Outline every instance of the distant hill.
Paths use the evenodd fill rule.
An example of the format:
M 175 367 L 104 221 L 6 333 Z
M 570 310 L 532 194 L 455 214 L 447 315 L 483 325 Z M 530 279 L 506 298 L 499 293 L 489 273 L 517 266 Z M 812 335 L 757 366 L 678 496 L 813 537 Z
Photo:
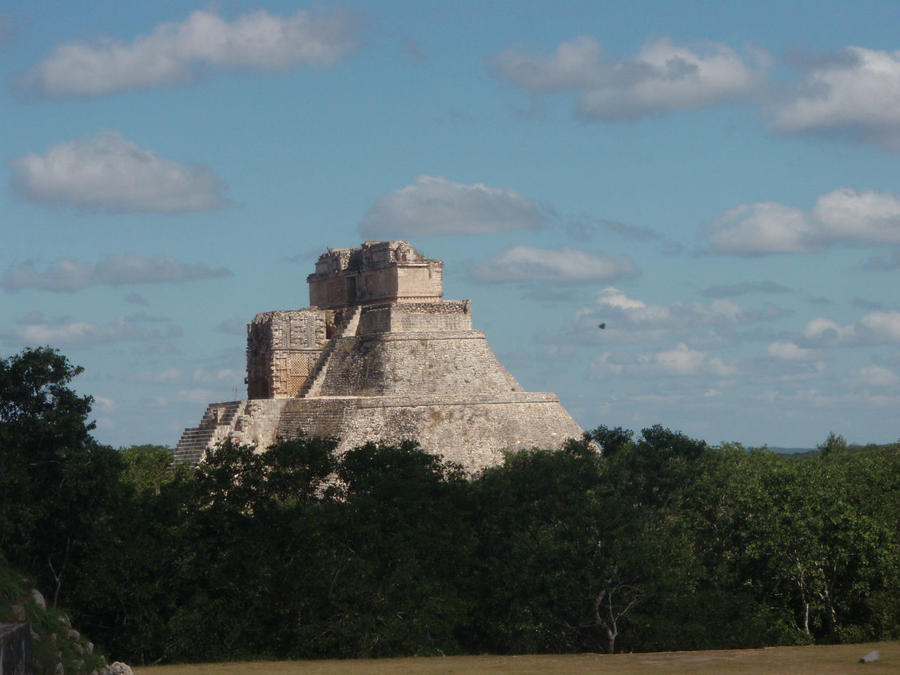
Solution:
M 768 449 L 773 452 L 781 454 L 801 454 L 816 453 L 820 451 L 816 448 L 808 448 L 786 447 L 782 447 L 768 446 Z

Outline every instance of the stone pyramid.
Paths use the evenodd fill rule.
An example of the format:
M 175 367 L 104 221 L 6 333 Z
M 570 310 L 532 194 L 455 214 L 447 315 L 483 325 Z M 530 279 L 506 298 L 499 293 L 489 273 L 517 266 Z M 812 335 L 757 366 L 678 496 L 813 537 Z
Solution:
M 442 260 L 425 258 L 405 241 L 367 242 L 358 248 L 330 249 L 319 257 L 314 274 L 308 275 L 310 306 L 302 309 L 260 313 L 247 327 L 247 400 L 210 404 L 198 427 L 186 429 L 174 453 L 177 461 L 200 462 L 206 450 L 229 437 L 240 443 L 252 443 L 262 451 L 277 440 L 303 435 L 339 438 L 338 452 L 372 441 L 416 440 L 426 450 L 464 466 L 470 473 L 501 462 L 503 451 L 533 448 L 557 448 L 569 438 L 580 438 L 583 431 L 551 393 L 527 393 L 494 356 L 482 331 L 472 330 L 470 300 L 443 301 Z

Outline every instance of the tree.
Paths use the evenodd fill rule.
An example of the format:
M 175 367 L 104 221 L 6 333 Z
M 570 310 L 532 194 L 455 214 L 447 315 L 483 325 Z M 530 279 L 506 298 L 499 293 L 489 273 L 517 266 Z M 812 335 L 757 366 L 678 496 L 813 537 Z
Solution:
M 736 596 L 749 594 L 745 602 L 758 608 L 743 613 L 770 617 L 769 627 L 756 631 L 768 643 L 857 641 L 890 637 L 897 627 L 898 550 L 897 506 L 900 484 L 897 479 L 899 454 L 856 449 L 831 434 L 818 455 L 796 457 L 732 448 L 722 452 L 721 465 L 712 479 L 702 484 L 706 504 L 697 496 L 697 543 L 715 584 Z
M 486 471 L 476 483 L 480 508 L 477 519 L 480 534 L 478 595 L 482 604 L 473 629 L 477 650 L 511 652 L 617 651 L 621 636 L 629 630 L 632 612 L 658 592 L 657 576 L 662 566 L 662 553 L 671 549 L 669 533 L 649 507 L 636 498 L 632 488 L 650 480 L 634 473 L 636 448 L 629 431 L 602 429 L 592 435 L 604 452 L 599 455 L 587 440 L 570 443 L 561 451 L 534 450 L 508 454 L 503 465 Z
M 122 481 L 138 492 L 149 492 L 157 496 L 163 487 L 182 475 L 189 473 L 189 466 L 185 463 L 173 466 L 173 450 L 167 446 L 148 444 L 120 448 L 118 452 L 123 464 Z
M 330 577 L 316 642 L 343 656 L 377 656 L 456 653 L 462 650 L 456 631 L 467 619 L 469 605 L 464 591 L 469 583 L 475 537 L 471 517 L 471 488 L 461 469 L 407 442 L 397 446 L 369 444 L 346 452 L 339 460 L 337 471 L 341 499 L 332 505 L 325 543 L 329 557 L 323 561 Z
M 33 571 L 52 593 L 53 603 L 58 602 L 70 565 L 84 550 L 116 484 L 121 465 L 115 451 L 96 443 L 90 433 L 94 426 L 88 419 L 93 398 L 76 394 L 70 383 L 82 370 L 52 348 L 29 349 L 0 361 L 0 547 L 16 565 Z

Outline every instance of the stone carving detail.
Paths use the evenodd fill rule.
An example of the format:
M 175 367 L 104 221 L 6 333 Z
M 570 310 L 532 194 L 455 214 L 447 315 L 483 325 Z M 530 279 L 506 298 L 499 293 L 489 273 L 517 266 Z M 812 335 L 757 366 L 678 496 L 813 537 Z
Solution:
M 229 437 L 240 443 L 253 443 L 262 450 L 279 438 L 288 438 L 302 433 L 340 438 L 339 452 L 371 440 L 393 442 L 410 439 L 419 441 L 423 448 L 463 465 L 470 473 L 502 461 L 502 451 L 534 447 L 559 447 L 567 438 L 579 438 L 583 432 L 552 393 L 527 393 L 493 355 L 482 331 L 472 330 L 471 301 L 443 301 L 442 260 L 427 259 L 406 241 L 366 242 L 359 248 L 330 249 L 319 257 L 314 273 L 308 276 L 310 306 L 297 310 L 259 313 L 247 327 L 247 400 L 210 404 L 198 427 L 185 430 L 176 450 L 176 460 L 199 462 L 205 450 Z

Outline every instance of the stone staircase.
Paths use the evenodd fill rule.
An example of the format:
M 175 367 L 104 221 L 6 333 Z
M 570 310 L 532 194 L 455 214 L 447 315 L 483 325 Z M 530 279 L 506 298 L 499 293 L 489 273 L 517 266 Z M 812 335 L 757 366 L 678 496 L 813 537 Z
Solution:
M 277 436 L 286 439 L 296 438 L 300 432 L 309 437 L 340 438 L 344 426 L 344 422 L 347 412 L 354 407 L 354 401 L 349 399 L 323 397 L 325 398 L 292 399 L 288 401 L 279 419 Z
M 327 368 L 330 357 L 339 338 L 356 336 L 361 313 L 361 306 L 357 305 L 351 308 L 341 325 L 335 332 L 334 336 L 325 347 L 319 357 L 313 373 L 306 381 L 298 393 L 297 398 L 309 398 L 317 395 L 321 388 Z
M 242 401 L 233 401 L 225 403 L 211 404 L 205 412 L 198 427 L 185 429 L 174 453 L 175 462 L 188 462 L 195 466 L 201 459 L 207 448 L 216 435 L 217 428 L 230 428 L 235 416 L 241 405 Z

